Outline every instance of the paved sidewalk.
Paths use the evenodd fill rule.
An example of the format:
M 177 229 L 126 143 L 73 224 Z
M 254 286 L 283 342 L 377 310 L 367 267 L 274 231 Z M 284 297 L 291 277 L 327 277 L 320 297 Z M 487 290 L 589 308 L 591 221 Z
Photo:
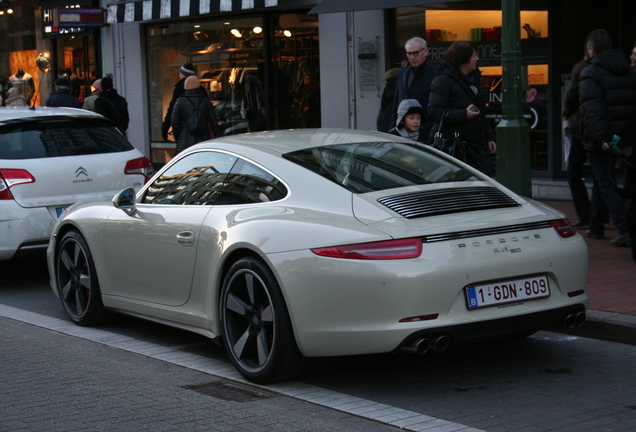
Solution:
M 587 321 L 581 328 L 567 332 L 577 335 L 632 344 L 636 344 L 636 262 L 632 258 L 631 248 L 625 247 L 613 247 L 609 245 L 610 240 L 618 235 L 618 230 L 611 224 L 607 224 L 605 232 L 606 239 L 600 240 L 585 238 L 589 251 L 589 275 L 587 288 L 590 296 L 590 300 Z M 557 202 L 544 200 L 543 202 L 564 213 L 572 223 L 578 221 L 572 202 Z M 577 231 L 584 236 L 586 229 L 582 229 Z

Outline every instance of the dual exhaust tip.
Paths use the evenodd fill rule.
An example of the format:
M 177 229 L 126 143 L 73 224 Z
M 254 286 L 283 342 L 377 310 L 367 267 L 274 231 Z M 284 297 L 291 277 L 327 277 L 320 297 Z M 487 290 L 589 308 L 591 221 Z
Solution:
M 441 352 L 447 349 L 450 341 L 448 336 L 443 334 L 438 335 L 431 335 L 414 339 L 400 349 L 404 352 L 412 354 L 422 355 L 429 351 Z
M 564 327 L 567 329 L 572 329 L 576 327 L 579 327 L 583 325 L 586 319 L 586 313 L 581 311 L 575 313 L 571 313 L 566 316 L 564 320 Z

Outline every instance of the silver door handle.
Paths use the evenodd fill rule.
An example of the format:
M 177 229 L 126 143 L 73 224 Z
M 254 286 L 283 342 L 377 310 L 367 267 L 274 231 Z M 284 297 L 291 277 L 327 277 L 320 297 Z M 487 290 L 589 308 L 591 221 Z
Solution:
M 185 231 L 177 234 L 176 239 L 177 237 L 177 242 L 181 245 L 185 247 L 189 247 L 193 246 L 195 239 L 195 235 L 193 232 L 189 231 Z

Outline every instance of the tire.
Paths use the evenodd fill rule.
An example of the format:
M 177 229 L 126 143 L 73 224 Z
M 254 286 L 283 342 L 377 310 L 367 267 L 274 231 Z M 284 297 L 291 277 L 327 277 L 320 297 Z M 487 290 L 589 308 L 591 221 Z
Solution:
M 60 298 L 67 314 L 72 321 L 81 326 L 94 326 L 104 322 L 108 317 L 109 313 L 103 305 L 96 271 L 93 259 L 86 241 L 80 233 L 73 230 L 63 236 L 56 253 L 55 270 L 55 276 Z
M 239 373 L 252 382 L 266 384 L 294 379 L 306 373 L 309 369 L 309 360 L 301 354 L 296 344 L 287 308 L 279 286 L 271 270 L 259 259 L 247 257 L 239 260 L 232 265 L 224 279 L 221 292 L 220 313 L 224 344 L 230 358 Z

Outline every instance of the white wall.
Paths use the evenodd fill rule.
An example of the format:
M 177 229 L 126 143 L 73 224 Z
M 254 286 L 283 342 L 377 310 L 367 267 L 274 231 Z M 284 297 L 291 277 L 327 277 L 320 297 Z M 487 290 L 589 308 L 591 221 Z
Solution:
M 376 119 L 380 104 L 380 99 L 384 84 L 381 79 L 384 72 L 384 12 L 381 10 L 356 12 L 321 14 L 319 18 L 321 103 L 322 127 L 337 127 L 367 130 L 376 130 Z M 377 87 L 372 89 L 360 89 L 358 80 L 360 69 L 358 58 L 358 46 L 360 41 L 374 42 L 378 40 L 376 65 L 377 71 Z
M 106 28 L 104 48 L 104 74 L 112 73 L 115 87 L 120 95 L 127 99 L 130 121 L 127 133 L 128 140 L 140 151 L 146 156 L 150 158 L 150 133 L 147 120 L 148 116 L 146 77 L 145 68 L 145 53 L 143 49 L 139 23 L 122 23 L 112 25 Z
M 334 13 L 330 14 L 320 14 L 319 20 L 320 73 L 321 93 L 321 119 L 323 127 L 338 127 L 347 128 L 351 127 L 349 122 L 351 117 L 348 75 L 348 46 L 347 42 L 348 36 L 347 15 L 343 13 Z

